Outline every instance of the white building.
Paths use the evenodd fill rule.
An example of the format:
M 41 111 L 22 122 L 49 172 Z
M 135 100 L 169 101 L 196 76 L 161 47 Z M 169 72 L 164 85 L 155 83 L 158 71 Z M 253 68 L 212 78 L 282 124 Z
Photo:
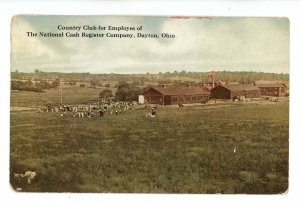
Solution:
M 144 96 L 143 95 L 139 95 L 138 98 L 138 103 L 143 104 L 145 103 Z

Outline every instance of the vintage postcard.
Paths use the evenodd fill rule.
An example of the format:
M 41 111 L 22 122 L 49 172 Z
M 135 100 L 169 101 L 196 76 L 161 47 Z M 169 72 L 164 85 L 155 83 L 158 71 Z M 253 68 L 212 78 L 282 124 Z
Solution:
M 288 192 L 289 162 L 289 20 L 285 18 L 232 17 L 132 16 L 72 16 L 20 15 L 12 18 L 11 27 L 11 84 L 10 115 L 10 182 L 13 190 L 20 192 L 147 193 L 240 194 L 282 194 Z

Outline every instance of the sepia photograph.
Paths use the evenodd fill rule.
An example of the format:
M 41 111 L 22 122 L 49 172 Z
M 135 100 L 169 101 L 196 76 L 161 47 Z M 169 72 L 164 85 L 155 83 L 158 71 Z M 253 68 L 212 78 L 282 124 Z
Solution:
M 17 15 L 11 19 L 10 106 L 9 180 L 11 188 L 16 192 L 127 193 L 176 194 L 287 194 L 289 186 L 289 117 L 290 65 L 290 23 L 287 17 L 229 17 L 207 16 L 119 16 Z

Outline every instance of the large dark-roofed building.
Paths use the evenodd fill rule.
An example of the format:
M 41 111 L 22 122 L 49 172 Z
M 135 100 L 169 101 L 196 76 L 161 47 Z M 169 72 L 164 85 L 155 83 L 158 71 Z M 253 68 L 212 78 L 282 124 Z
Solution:
M 202 103 L 206 103 L 209 99 L 209 97 L 210 93 L 202 88 L 200 87 L 194 87 L 178 88 L 172 87 L 168 88 L 162 87 L 151 87 L 143 93 L 145 101 L 148 103 L 153 104 L 167 105 L 178 104 Z
M 253 85 L 233 84 L 229 84 L 227 85 L 221 85 L 217 86 L 211 90 L 211 93 L 214 98 L 223 99 L 232 99 L 251 98 L 259 98 L 260 96 L 260 89 L 257 87 Z
M 268 83 L 256 83 L 256 85 L 260 90 L 261 95 L 268 96 L 274 96 L 279 97 L 288 95 L 287 94 L 287 86 L 283 83 L 274 82 L 270 82 Z

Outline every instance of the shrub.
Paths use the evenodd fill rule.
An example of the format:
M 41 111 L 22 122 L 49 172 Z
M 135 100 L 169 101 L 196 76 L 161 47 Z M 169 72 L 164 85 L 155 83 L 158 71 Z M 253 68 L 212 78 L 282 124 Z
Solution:
M 106 89 L 104 90 L 99 93 L 99 97 L 104 98 L 114 97 L 113 96 L 112 90 Z
M 60 81 L 59 78 L 55 79 L 51 84 L 51 88 L 55 88 L 59 86 L 60 85 Z

